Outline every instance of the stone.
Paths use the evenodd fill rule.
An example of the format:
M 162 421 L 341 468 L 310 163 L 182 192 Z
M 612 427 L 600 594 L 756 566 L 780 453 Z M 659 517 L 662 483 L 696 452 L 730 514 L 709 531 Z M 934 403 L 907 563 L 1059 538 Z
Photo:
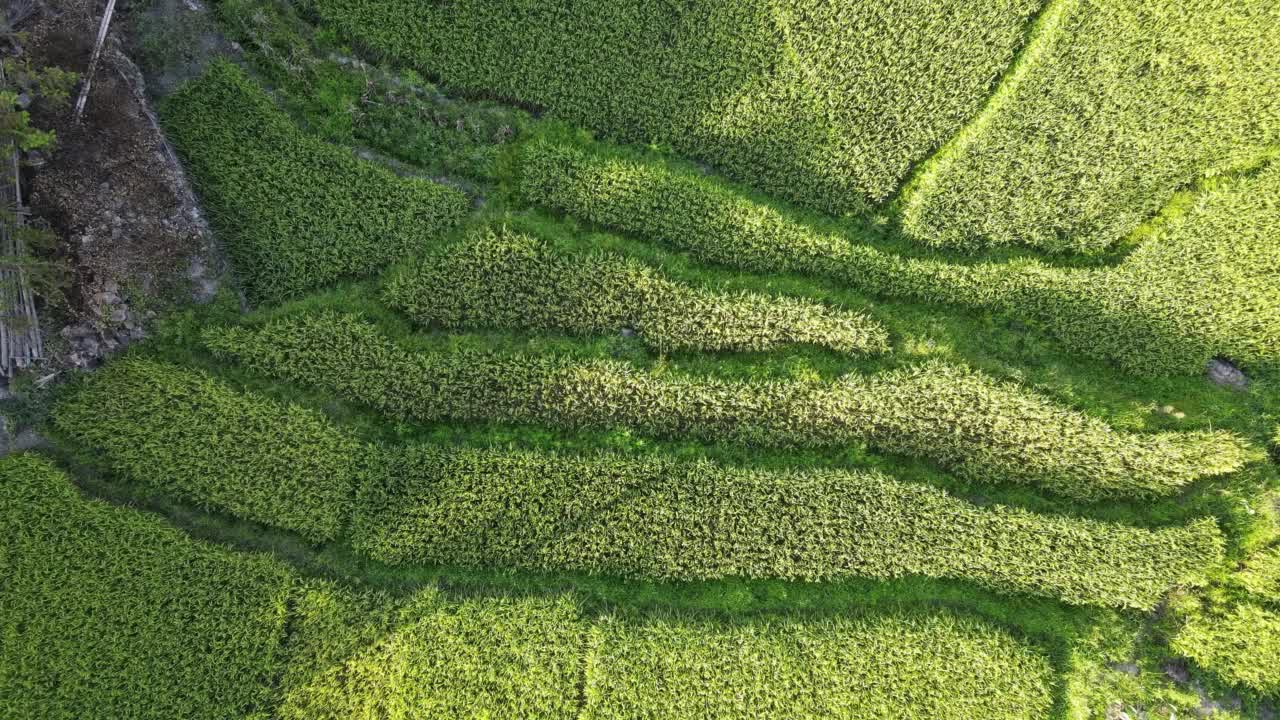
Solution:
M 1223 359 L 1215 358 L 1209 362 L 1206 368 L 1207 376 L 1214 384 L 1239 390 L 1247 389 L 1249 381 L 1244 372 L 1231 363 Z
M 1112 669 L 1133 677 L 1139 676 L 1140 669 L 1136 663 L 1129 662 L 1127 663 L 1114 663 L 1109 666 Z
M 1108 705 L 1106 712 L 1106 720 L 1133 720 L 1124 710 L 1123 705 L 1119 702 L 1113 702 Z
M 96 331 L 90 326 L 81 324 L 64 327 L 61 332 L 62 336 L 69 341 L 73 341 L 85 338 L 91 338 L 96 336 Z
M 74 344 L 76 351 L 80 354 L 90 356 L 97 356 L 100 351 L 100 343 L 95 337 L 87 337 L 81 338 Z
M 1190 681 L 1190 673 L 1186 666 L 1180 661 L 1170 661 L 1165 663 L 1162 669 L 1167 677 L 1172 680 L 1179 683 L 1186 683 Z

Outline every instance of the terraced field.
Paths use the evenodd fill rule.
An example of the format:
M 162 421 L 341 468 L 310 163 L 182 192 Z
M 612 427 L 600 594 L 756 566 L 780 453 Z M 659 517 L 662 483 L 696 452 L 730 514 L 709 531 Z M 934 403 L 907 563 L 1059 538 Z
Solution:
M 171 48 L 195 22 L 223 36 L 197 74 L 159 102 L 159 118 L 184 162 L 240 286 L 165 320 L 150 340 L 50 391 L 43 450 L 0 461 L 0 718 L 878 718 L 1177 719 L 1200 711 L 1238 720 L 1272 717 L 1280 697 L 1280 167 L 1280 16 L 1265 2 L 1182 4 L 1161 0 L 948 2 L 387 0 L 224 0 L 161 24 L 145 8 L 125 17 L 145 43 Z

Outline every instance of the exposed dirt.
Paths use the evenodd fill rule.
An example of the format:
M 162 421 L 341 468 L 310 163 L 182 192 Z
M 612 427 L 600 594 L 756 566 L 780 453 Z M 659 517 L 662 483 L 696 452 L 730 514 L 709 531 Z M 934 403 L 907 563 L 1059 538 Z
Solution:
M 28 171 L 28 199 L 36 216 L 47 221 L 60 238 L 60 258 L 70 266 L 73 279 L 61 308 L 52 303 L 42 317 L 49 343 L 49 370 L 94 366 L 106 355 L 146 335 L 151 321 L 166 309 L 180 303 L 211 299 L 225 275 L 226 265 L 213 242 L 186 177 L 158 127 L 148 101 L 141 74 L 123 50 L 118 20 L 103 51 L 82 124 L 73 123 L 70 108 L 33 107 L 33 123 L 57 131 L 58 144 L 45 166 Z M 38 65 L 51 64 L 84 74 L 100 18 L 98 3 L 87 0 L 58 0 L 45 4 L 21 29 L 30 35 L 21 50 Z

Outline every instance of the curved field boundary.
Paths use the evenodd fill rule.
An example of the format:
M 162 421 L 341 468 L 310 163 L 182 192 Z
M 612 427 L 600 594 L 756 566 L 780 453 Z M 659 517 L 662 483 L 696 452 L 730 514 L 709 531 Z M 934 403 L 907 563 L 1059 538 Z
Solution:
M 647 435 L 780 448 L 827 447 L 866 443 L 881 450 L 931 459 L 961 476 L 980 481 L 1030 484 L 1080 499 L 1171 495 L 1199 479 L 1238 471 L 1255 454 L 1241 438 L 1225 432 L 1119 433 L 1101 421 L 1061 407 L 1040 396 L 964 368 L 934 363 L 868 376 L 850 375 L 836 382 L 737 382 L 650 374 L 616 361 L 574 361 L 559 356 L 406 350 L 360 316 L 323 312 L 288 317 L 255 327 L 215 328 L 205 333 L 206 344 L 220 356 L 275 377 L 331 391 L 395 416 L 423 421 L 492 421 L 542 424 L 569 430 L 624 428 Z
M 417 563 L 577 572 L 667 580 L 694 581 L 731 577 L 824 580 L 852 577 L 888 579 L 910 575 L 971 581 L 997 591 L 1028 593 L 1086 605 L 1151 608 L 1173 584 L 1192 583 L 1221 555 L 1222 537 L 1211 519 L 1181 527 L 1149 531 L 1111 523 L 1047 516 L 1009 508 L 980 508 L 937 489 L 900 482 L 876 472 L 796 472 L 737 469 L 712 463 L 496 450 L 452 450 L 427 446 L 375 447 L 356 443 L 329 422 L 315 417 L 265 430 L 259 420 L 295 413 L 296 409 L 234 388 L 199 371 L 134 359 L 110 368 L 81 393 L 54 408 L 58 426 L 99 453 L 103 462 L 129 478 L 199 505 L 290 529 L 298 528 L 301 510 L 343 528 L 358 553 L 391 564 Z M 282 447 L 299 459 L 297 470 L 285 474 L 287 493 L 263 493 L 263 459 Z M 348 472 L 341 479 L 354 495 L 334 492 L 334 477 L 309 471 L 336 466 Z M 132 448 L 168 445 L 168 457 L 138 456 Z M 136 404 L 96 403 L 128 389 Z M 121 428 L 119 437 L 81 432 L 85 426 Z M 175 438 L 175 429 L 204 443 L 183 443 Z M 154 407 L 167 404 L 174 408 L 155 417 Z M 198 484 L 182 473 L 205 472 Z M 82 410 L 95 405 L 102 411 L 89 417 Z M 227 432 L 239 423 L 246 432 Z M 224 465 L 244 472 L 214 470 Z
M 752 199 L 724 182 L 659 162 L 619 156 L 602 148 L 539 138 L 522 147 L 520 191 L 531 202 L 690 253 L 701 261 L 763 273 L 791 272 L 826 277 L 876 295 L 1000 311 L 1041 326 L 1079 354 L 1111 361 L 1142 375 L 1198 374 L 1215 355 L 1256 363 L 1280 363 L 1280 261 L 1280 163 L 1272 163 L 1204 184 L 1177 216 L 1166 218 L 1148 239 L 1116 267 L 1064 269 L 1032 260 L 962 264 L 940 259 L 903 257 L 796 220 L 792 214 Z
M 357 159 L 350 151 L 303 134 L 254 81 L 233 65 L 220 61 L 164 101 L 161 114 L 167 131 L 172 135 L 215 226 L 225 242 L 254 302 L 276 302 L 342 279 L 377 274 L 391 264 L 414 254 L 458 225 L 470 210 L 467 198 L 458 190 L 418 179 L 400 178 L 379 165 Z
M 888 331 L 867 316 L 789 297 L 749 293 L 730 294 L 705 290 L 669 280 L 652 267 L 618 256 L 601 253 L 564 253 L 530 236 L 492 228 L 420 259 L 388 280 L 385 301 L 421 324 L 450 328 L 473 327 L 556 329 L 579 335 L 615 335 L 630 332 L 658 351 L 765 351 L 787 344 L 806 343 L 853 355 L 888 351 Z
M 648 579 L 699 581 L 734 577 L 822 581 L 853 577 L 884 579 L 919 576 L 969 581 L 999 592 L 1027 593 L 1081 605 L 1152 609 L 1173 585 L 1203 583 L 1203 573 L 1221 559 L 1222 536 L 1211 518 L 1182 527 L 1148 530 L 1111 523 L 1047 516 L 1009 508 L 981 508 L 936 489 L 900 482 L 875 472 L 790 472 L 741 470 L 710 463 L 628 459 L 609 455 L 584 458 L 534 452 L 445 450 L 411 446 L 386 453 L 383 468 L 359 490 L 352 526 L 352 544 L 363 554 L 391 564 L 418 564 L 581 572 Z

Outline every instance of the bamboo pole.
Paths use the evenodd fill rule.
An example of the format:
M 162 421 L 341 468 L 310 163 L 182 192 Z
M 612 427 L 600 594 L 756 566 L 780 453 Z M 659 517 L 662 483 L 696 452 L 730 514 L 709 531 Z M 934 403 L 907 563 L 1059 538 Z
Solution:
M 109 0 L 103 14 L 90 63 L 75 106 L 74 115 L 74 122 L 78 124 L 81 120 L 91 87 L 93 78 L 100 58 L 102 48 L 115 10 L 116 0 Z

